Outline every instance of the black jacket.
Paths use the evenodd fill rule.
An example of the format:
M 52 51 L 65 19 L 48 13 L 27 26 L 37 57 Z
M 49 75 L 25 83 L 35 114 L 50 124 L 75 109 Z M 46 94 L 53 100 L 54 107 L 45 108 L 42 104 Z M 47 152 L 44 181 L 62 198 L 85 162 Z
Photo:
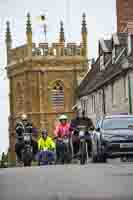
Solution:
M 76 129 L 79 127 L 77 126 L 82 126 L 80 125 L 85 126 L 86 126 L 86 130 L 87 132 L 89 128 L 93 127 L 93 123 L 91 119 L 86 117 L 78 117 L 80 118 L 75 118 L 71 120 L 70 127 L 70 131 L 74 130 L 74 133 L 78 132 Z

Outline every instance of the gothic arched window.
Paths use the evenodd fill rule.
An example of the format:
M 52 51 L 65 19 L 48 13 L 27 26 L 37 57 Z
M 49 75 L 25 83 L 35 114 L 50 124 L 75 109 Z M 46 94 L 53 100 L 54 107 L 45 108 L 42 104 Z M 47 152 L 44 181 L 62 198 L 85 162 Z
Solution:
M 61 81 L 56 81 L 53 85 L 52 89 L 51 90 L 51 98 L 53 110 L 60 111 L 58 110 L 63 110 L 64 108 L 64 87 Z

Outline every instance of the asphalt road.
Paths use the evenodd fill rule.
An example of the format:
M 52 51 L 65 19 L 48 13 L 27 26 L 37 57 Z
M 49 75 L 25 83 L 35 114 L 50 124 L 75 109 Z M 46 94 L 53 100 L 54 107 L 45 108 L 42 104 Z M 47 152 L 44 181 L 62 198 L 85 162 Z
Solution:
M 30 168 L 20 168 L 4 169 L 0 169 L 0 200 L 98 200 L 96 199 L 105 200 L 129 200 L 133 200 L 133 163 L 122 163 L 113 161 L 106 164 L 90 164 L 83 166 L 77 165 L 55 166 L 34 167 Z

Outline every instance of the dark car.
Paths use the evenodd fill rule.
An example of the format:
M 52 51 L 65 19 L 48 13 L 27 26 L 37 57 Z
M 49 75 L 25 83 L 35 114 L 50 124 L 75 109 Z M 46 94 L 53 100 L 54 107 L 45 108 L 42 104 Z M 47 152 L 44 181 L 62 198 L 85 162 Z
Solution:
M 96 129 L 93 133 L 92 136 L 92 161 L 95 162 L 99 161 L 102 162 L 106 162 L 108 158 L 115 158 L 120 157 L 120 158 L 129 156 L 133 157 L 133 115 L 117 115 L 113 116 L 108 116 L 98 122 Z

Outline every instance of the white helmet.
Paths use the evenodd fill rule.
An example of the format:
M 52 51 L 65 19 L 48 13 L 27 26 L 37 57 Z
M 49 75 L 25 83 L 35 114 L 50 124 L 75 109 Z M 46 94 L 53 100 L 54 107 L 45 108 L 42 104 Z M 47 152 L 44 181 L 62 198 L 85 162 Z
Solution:
M 23 120 L 27 120 L 27 115 L 26 114 L 22 114 L 21 119 Z
M 61 115 L 59 118 L 59 120 L 67 120 L 69 118 L 65 115 Z

